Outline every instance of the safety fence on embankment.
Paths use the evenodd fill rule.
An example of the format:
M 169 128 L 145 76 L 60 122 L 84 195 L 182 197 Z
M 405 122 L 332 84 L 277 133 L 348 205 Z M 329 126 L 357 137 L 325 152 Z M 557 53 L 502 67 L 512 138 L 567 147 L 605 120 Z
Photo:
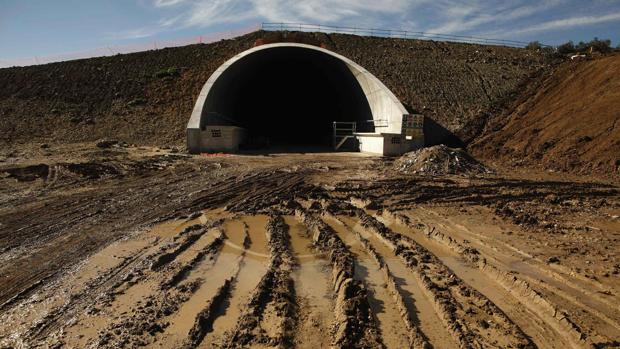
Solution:
M 488 45 L 495 45 L 517 47 L 524 47 L 529 43 L 520 41 L 501 39 L 496 39 L 462 35 L 445 34 L 403 30 L 354 27 L 296 23 L 284 23 L 264 22 L 239 29 L 213 33 L 185 38 L 170 40 L 153 40 L 136 44 L 107 46 L 86 50 L 53 55 L 8 60 L 0 59 L 0 68 L 35 65 L 72 60 L 132 53 L 172 47 L 186 46 L 192 44 L 211 43 L 244 35 L 258 30 L 271 31 L 291 31 L 314 32 L 348 34 L 362 36 L 444 41 Z
M 324 25 L 297 23 L 288 23 L 266 22 L 262 24 L 261 29 L 265 31 L 294 31 L 313 32 L 332 33 L 347 34 L 363 36 L 391 38 L 413 39 L 455 42 L 476 44 L 518 47 L 522 48 L 528 45 L 528 42 L 512 40 L 487 38 L 474 36 L 458 35 L 406 30 L 351 27 Z M 549 45 L 540 45 L 547 47 Z

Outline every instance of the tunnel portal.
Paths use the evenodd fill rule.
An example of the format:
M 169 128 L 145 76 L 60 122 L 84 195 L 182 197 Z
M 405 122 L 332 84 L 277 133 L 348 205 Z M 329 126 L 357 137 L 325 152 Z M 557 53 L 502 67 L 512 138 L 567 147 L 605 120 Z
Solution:
M 358 65 L 344 57 L 322 48 L 301 44 L 286 43 L 259 46 L 241 53 L 228 61 L 214 72 L 202 89 L 187 127 L 188 148 L 191 153 L 224 151 L 233 152 L 243 149 L 271 148 L 293 151 L 300 148 L 328 149 L 334 146 L 334 122 L 341 122 L 345 125 L 355 125 L 355 134 L 348 138 L 349 143 L 362 149 L 370 147 L 383 154 L 386 143 L 401 153 L 411 147 L 401 132 L 402 118 L 407 112 L 395 96 L 374 76 Z M 399 138 L 398 142 L 386 140 L 385 135 Z
M 370 107 L 358 82 L 343 62 L 333 57 L 319 52 L 296 47 L 281 47 L 270 50 L 263 50 L 232 66 L 223 73 L 213 86 L 207 100 L 208 109 L 205 126 L 236 126 L 246 129 L 248 143 L 256 143 L 267 139 L 269 144 L 277 146 L 298 145 L 331 146 L 333 121 L 345 121 L 356 122 L 365 131 L 370 132 L 374 131 Z

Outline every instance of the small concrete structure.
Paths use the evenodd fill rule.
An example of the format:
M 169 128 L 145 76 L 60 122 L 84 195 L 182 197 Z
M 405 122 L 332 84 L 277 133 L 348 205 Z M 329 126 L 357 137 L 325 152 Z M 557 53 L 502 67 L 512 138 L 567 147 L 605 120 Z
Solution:
M 357 138 L 359 143 L 360 151 L 363 152 L 377 154 L 387 156 L 397 156 L 410 151 L 424 147 L 423 141 L 419 139 L 409 139 L 400 133 L 356 133 Z
M 250 57 L 272 50 L 288 49 L 300 50 L 314 54 L 319 53 L 337 59 L 339 64 L 344 64 L 359 86 L 351 87 L 361 89 L 369 107 L 372 120 L 368 120 L 374 125 L 374 133 L 357 134 L 361 145 L 359 150 L 385 155 L 397 155 L 410 150 L 417 145 L 406 140 L 402 130 L 403 115 L 408 113 L 406 109 L 386 86 L 364 68 L 345 57 L 320 47 L 296 43 L 278 43 L 254 47 L 235 56 L 226 62 L 213 73 L 203 87 L 194 108 L 187 126 L 187 147 L 190 153 L 211 152 L 236 152 L 245 137 L 244 129 L 229 115 L 224 113 L 234 109 L 227 100 L 231 97 L 229 91 L 242 76 L 243 65 L 250 61 Z M 296 124 L 311 123 L 313 120 L 292 120 Z M 398 144 L 395 137 L 403 140 Z

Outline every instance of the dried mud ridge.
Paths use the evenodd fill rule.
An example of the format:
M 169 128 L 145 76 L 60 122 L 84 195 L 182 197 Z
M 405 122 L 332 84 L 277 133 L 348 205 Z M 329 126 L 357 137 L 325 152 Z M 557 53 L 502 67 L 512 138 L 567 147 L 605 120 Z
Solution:
M 141 346 L 171 348 L 301 347 L 372 348 L 617 348 L 620 335 L 620 322 L 616 276 L 594 279 L 570 269 L 570 254 L 562 258 L 562 264 L 546 262 L 543 256 L 534 256 L 508 234 L 477 233 L 476 226 L 490 225 L 496 230 L 508 226 L 533 244 L 541 233 L 567 240 L 579 230 L 565 216 L 619 209 L 617 188 L 600 184 L 524 181 L 493 177 L 473 179 L 388 176 L 372 181 L 345 179 L 317 185 L 312 176 L 322 173 L 310 167 L 267 168 L 245 172 L 231 170 L 235 165 L 222 166 L 212 178 L 200 170 L 213 164 L 184 164 L 180 158 L 165 166 L 178 166 L 172 171 L 150 169 L 136 177 L 59 177 L 54 186 L 82 181 L 101 186 L 101 191 L 79 194 L 91 205 L 80 210 L 101 210 L 93 200 L 104 194 L 125 205 L 136 205 L 136 199 L 155 200 L 164 206 L 151 213 L 126 207 L 127 227 L 134 227 L 145 212 L 149 224 L 108 244 L 102 243 L 87 258 L 73 265 L 62 259 L 48 261 L 66 264 L 65 268 L 24 270 L 21 274 L 5 268 L 7 277 L 19 282 L 1 285 L 0 346 L 4 348 L 40 346 L 79 348 L 128 348 Z M 37 259 L 37 249 L 51 249 L 55 240 L 39 241 L 34 231 L 45 224 L 35 218 L 22 226 L 23 237 L 3 246 L 2 259 L 18 261 L 19 251 Z M 158 194 L 114 192 L 103 184 L 109 183 L 129 189 L 139 180 L 154 187 L 170 187 L 170 197 L 157 199 Z M 464 203 L 489 215 L 488 223 L 470 223 L 465 219 L 451 220 L 452 215 L 465 214 Z M 63 219 L 70 224 L 69 202 L 57 202 L 42 220 Z M 86 215 L 76 221 L 78 237 L 80 228 L 117 212 Z M 68 226 L 56 234 L 71 242 L 73 232 Z M 18 205 L 28 198 L 25 192 L 6 201 Z M 510 201 L 523 203 L 517 213 L 504 208 Z M 25 185 L 23 173 L 39 173 L 24 169 L 15 186 Z M 72 258 L 76 252 L 61 249 L 62 258 Z M 564 204 L 580 197 L 580 207 Z M 128 229 L 119 224 L 101 229 Z M 592 247 L 605 241 L 584 242 Z M 209 178 L 212 185 L 196 184 Z M 615 257 L 601 263 L 615 264 Z

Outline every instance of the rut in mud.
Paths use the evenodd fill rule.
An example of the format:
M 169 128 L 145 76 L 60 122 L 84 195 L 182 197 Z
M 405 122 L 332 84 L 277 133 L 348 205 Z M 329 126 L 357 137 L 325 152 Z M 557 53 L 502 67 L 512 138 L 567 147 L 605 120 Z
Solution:
M 577 259 L 561 254 L 562 264 L 550 263 L 541 250 L 532 249 L 543 234 L 552 234 L 568 245 L 580 229 L 561 212 L 587 215 L 592 228 L 590 247 L 617 236 L 617 225 L 591 213 L 600 210 L 613 214 L 619 209 L 617 188 L 605 185 L 499 179 L 492 177 L 462 182 L 455 178 L 391 177 L 366 182 L 355 179 L 354 165 L 341 166 L 338 160 L 326 165 L 294 166 L 245 172 L 227 172 L 225 165 L 212 180 L 219 185 L 193 185 L 201 175 L 188 168 L 158 178 L 179 191 L 163 201 L 169 211 L 150 215 L 152 224 L 129 233 L 54 275 L 25 273 L 17 287 L 9 285 L 1 289 L 3 297 L 0 331 L 0 347 L 27 347 L 39 345 L 74 348 L 127 348 L 139 346 L 162 348 L 315 348 L 319 347 L 416 348 L 605 348 L 617 346 L 620 335 L 618 281 L 613 271 L 617 258 L 612 249 L 600 260 L 601 271 L 576 269 Z M 559 204 L 584 196 L 581 211 L 570 205 L 553 205 L 554 215 L 545 210 L 545 220 L 555 219 L 554 226 L 544 222 L 538 206 L 527 205 L 533 187 Z M 25 239 L 21 248 L 17 242 L 2 252 L 2 259 L 9 261 L 30 245 Z M 35 216 L 24 229 L 29 240 L 41 224 Z M 322 174 L 342 166 L 333 182 L 321 181 Z M 508 201 L 523 201 L 523 210 L 510 215 Z M 376 162 L 368 161 L 364 176 L 372 176 Z M 56 235 L 72 238 L 71 228 L 56 231 Z M 32 247 L 51 248 L 46 241 L 37 241 Z M 89 222 L 86 216 L 78 222 L 78 228 Z M 187 175 L 193 184 L 181 185 Z M 604 272 L 610 277 L 589 277 Z

